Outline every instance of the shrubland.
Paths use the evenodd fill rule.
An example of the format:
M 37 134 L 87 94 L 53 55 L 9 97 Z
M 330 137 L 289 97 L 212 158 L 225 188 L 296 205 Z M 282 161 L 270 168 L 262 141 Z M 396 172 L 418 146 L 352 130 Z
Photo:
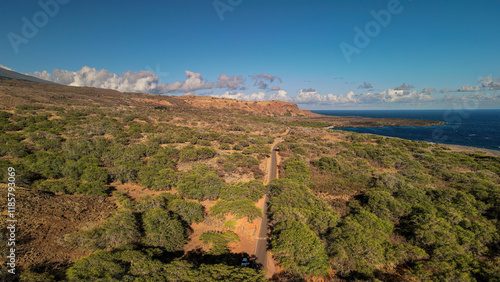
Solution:
M 292 280 L 322 278 L 326 279 L 404 281 L 494 281 L 499 279 L 500 159 L 480 152 L 454 152 L 435 144 L 322 129 L 327 123 L 322 119 L 309 120 L 305 117 L 264 115 L 238 110 L 194 107 L 181 98 L 110 92 L 106 90 L 64 88 L 64 94 L 55 85 L 50 91 L 34 89 L 9 96 L 0 107 L 0 169 L 16 167 L 16 184 L 24 188 L 39 190 L 54 197 L 70 193 L 97 200 L 113 199 L 117 209 L 102 221 L 83 226 L 75 233 L 61 235 L 61 248 L 79 248 L 90 254 L 70 262 L 57 262 L 62 272 L 41 272 L 51 266 L 30 265 L 20 266 L 22 279 L 29 281 L 50 281 L 57 278 L 74 281 L 264 281 L 262 271 L 240 267 L 242 255 L 230 253 L 227 243 L 238 241 L 234 219 L 246 217 L 250 221 L 264 215 L 255 203 L 266 194 L 270 197 L 267 213 L 272 227 L 269 247 L 282 272 L 276 276 Z M 202 234 L 201 241 L 212 246 L 209 252 L 184 252 L 195 224 L 207 222 L 207 216 L 222 221 L 225 232 L 211 230 Z M 285 140 L 279 144 L 280 177 L 266 185 L 262 183 L 265 173 L 261 169 L 277 136 Z M 135 187 L 149 196 L 134 198 L 123 187 Z M 8 97 L 8 92 L 0 81 L 0 95 Z M 2 173 L 0 180 L 5 183 L 7 177 Z M 203 207 L 209 201 L 211 208 Z

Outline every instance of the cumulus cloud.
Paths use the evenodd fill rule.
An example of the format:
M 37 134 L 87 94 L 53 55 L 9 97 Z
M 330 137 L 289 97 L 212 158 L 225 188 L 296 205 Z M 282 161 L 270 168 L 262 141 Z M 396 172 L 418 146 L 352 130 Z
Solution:
M 372 89 L 373 87 L 371 83 L 365 82 L 363 84 L 358 86 L 358 89 Z
M 456 91 L 460 92 L 475 92 L 480 91 L 480 88 L 477 86 L 474 87 L 467 84 L 467 85 L 462 86 L 461 88 Z
M 375 93 L 371 92 L 362 94 L 356 94 L 352 91 L 344 95 L 334 95 L 332 94 L 322 95 L 315 91 L 314 92 L 310 92 L 302 90 L 294 97 L 293 102 L 301 104 L 323 104 L 328 105 L 361 103 L 365 104 L 380 103 L 425 103 L 435 101 L 437 100 L 427 93 L 415 91 L 410 92 L 401 90 L 390 89 L 385 91 Z
M 48 81 L 52 81 L 52 75 L 46 71 L 45 70 L 42 72 L 35 71 L 33 75 L 37 77 Z
M 287 101 L 291 101 L 293 100 L 288 94 L 285 90 L 281 89 L 276 93 L 275 93 L 267 94 L 269 95 L 265 98 L 268 100 L 272 100 Z
M 314 89 L 310 88 L 308 89 L 302 89 L 293 97 L 289 95 L 285 90 L 281 89 L 276 93 L 267 94 L 263 91 L 255 93 L 247 94 L 240 92 L 230 92 L 230 91 L 217 95 L 210 95 L 214 97 L 229 98 L 251 101 L 264 101 L 275 100 L 286 101 L 301 104 L 328 105 L 340 105 L 361 103 L 365 104 L 382 103 L 402 103 L 419 104 L 438 101 L 438 99 L 432 97 L 427 93 L 416 91 L 407 91 L 391 89 L 384 91 L 375 93 L 371 92 L 362 94 L 357 94 L 352 91 L 346 94 L 341 94 L 337 95 L 331 94 L 320 94 Z
M 388 89 L 390 90 L 383 91 L 375 95 L 375 100 L 371 102 L 395 103 L 424 103 L 429 102 L 436 101 L 436 99 L 432 97 L 427 93 L 415 91 L 410 91 L 412 92 L 407 91 L 392 89 Z
M 276 91 L 281 89 L 281 87 L 277 86 L 273 86 L 271 89 L 271 91 Z
M 180 88 L 173 91 L 182 92 L 186 92 L 198 90 L 203 89 L 209 89 L 213 87 L 214 83 L 212 82 L 208 83 L 204 80 L 203 79 L 200 73 L 195 73 L 187 70 L 185 71 L 187 79 L 185 80 Z
M 293 102 L 300 104 L 342 104 L 355 103 L 359 101 L 354 97 L 357 95 L 352 92 L 347 93 L 345 96 L 341 94 L 337 95 L 330 94 L 324 95 L 319 94 L 317 91 L 303 91 L 306 90 L 314 90 L 312 89 L 303 89 L 294 97 Z
M 498 78 L 495 82 L 495 78 L 485 77 L 479 80 L 479 83 L 480 81 L 482 87 L 487 88 L 489 88 L 489 90 L 500 90 L 500 78 Z
M 424 93 L 427 93 L 428 94 L 436 92 L 436 89 L 432 88 L 425 88 L 421 91 Z
M 221 74 L 215 86 L 217 88 L 227 88 L 231 90 L 234 90 L 239 88 L 245 83 L 246 79 L 241 76 L 233 76 L 235 75 L 230 76 L 223 74 Z
M 396 90 L 407 90 L 415 88 L 413 85 L 406 85 L 406 83 L 403 83 L 403 84 L 393 89 Z
M 205 81 L 202 77 L 200 73 L 196 73 L 186 70 L 185 72 L 187 79 L 182 82 L 178 81 L 170 84 L 166 83 L 159 83 L 159 78 L 153 71 L 139 71 L 135 72 L 129 71 L 119 75 L 103 69 L 99 70 L 86 66 L 75 72 L 73 71 L 54 69 L 52 75 L 46 71 L 40 72 L 35 72 L 34 75 L 40 78 L 61 84 L 73 86 L 85 86 L 118 90 L 122 92 L 138 92 L 153 93 L 157 94 L 162 93 L 186 93 L 203 89 L 210 89 L 214 87 L 214 83 Z

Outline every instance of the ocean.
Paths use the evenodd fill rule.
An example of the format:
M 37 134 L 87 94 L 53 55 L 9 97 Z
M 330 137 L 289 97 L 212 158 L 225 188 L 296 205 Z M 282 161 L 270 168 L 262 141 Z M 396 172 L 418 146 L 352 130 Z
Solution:
M 389 127 L 367 128 L 336 128 L 348 131 L 352 131 L 360 133 L 368 133 L 399 138 L 437 143 L 461 145 L 477 147 L 496 150 L 500 150 L 500 110 L 317 110 L 313 112 L 325 115 L 344 116 L 370 117 L 375 118 L 394 118 L 417 119 L 443 121 L 447 123 L 445 125 L 425 127 Z

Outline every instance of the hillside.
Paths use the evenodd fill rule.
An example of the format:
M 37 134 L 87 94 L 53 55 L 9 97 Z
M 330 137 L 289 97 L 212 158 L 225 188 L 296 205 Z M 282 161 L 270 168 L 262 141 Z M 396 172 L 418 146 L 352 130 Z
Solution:
M 266 281 L 329 280 L 438 281 L 485 281 L 499 279 L 500 158 L 478 151 L 453 151 L 443 145 L 352 133 L 322 128 L 328 126 L 407 124 L 416 121 L 324 117 L 301 110 L 294 104 L 276 101 L 252 102 L 193 96 L 161 96 L 82 87 L 73 87 L 13 80 L 0 80 L 0 171 L 15 170 L 16 204 L 18 218 L 16 276 L 8 275 L 6 263 L 0 267 L 0 281 L 51 281 L 58 280 L 81 281 Z M 268 214 L 271 230 L 267 274 L 257 262 L 254 251 L 262 216 Z M 268 184 L 271 148 L 281 140 L 278 146 L 279 177 Z M 9 234 L 3 221 L 0 244 L 7 244 Z M 2 197 L 6 198 L 7 173 L 1 173 Z M 241 267 L 242 258 L 248 258 L 253 267 Z M 269 207 L 263 210 L 264 195 L 269 198 Z
M 5 79 L 11 80 L 11 79 L 24 81 L 40 83 L 55 84 L 54 82 L 48 81 L 35 77 L 28 75 L 23 74 L 10 70 L 0 67 L 0 80 Z

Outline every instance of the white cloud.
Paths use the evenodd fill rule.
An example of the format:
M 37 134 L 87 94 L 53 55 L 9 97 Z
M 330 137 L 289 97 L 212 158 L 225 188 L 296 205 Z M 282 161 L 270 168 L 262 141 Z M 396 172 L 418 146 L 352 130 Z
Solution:
M 274 100 L 285 101 L 287 102 L 292 100 L 293 98 L 287 95 L 289 94 L 285 91 L 286 90 L 281 89 L 276 93 L 274 93 L 268 94 L 267 99 L 268 100 Z
M 300 104 L 344 104 L 355 103 L 360 102 L 356 99 L 356 95 L 352 92 L 347 93 L 345 96 L 343 94 L 337 95 L 330 94 L 324 95 L 319 94 L 318 92 L 312 89 L 303 89 L 294 97 L 293 102 Z
M 174 90 L 172 91 L 184 92 L 188 92 L 203 89 L 209 89 L 213 87 L 214 83 L 212 82 L 208 83 L 204 80 L 203 79 L 200 73 L 195 73 L 187 70 L 185 71 L 187 79 L 185 80 L 180 88 Z
M 42 79 L 49 81 L 52 81 L 52 75 L 46 71 L 45 70 L 42 72 L 35 72 L 34 75 L 35 76 Z
M 343 94 L 337 95 L 330 94 L 324 95 L 319 94 L 317 91 L 306 91 L 303 89 L 294 97 L 293 102 L 300 104 L 321 104 L 325 105 L 346 104 L 363 103 L 361 104 L 384 103 L 423 103 L 435 101 L 437 100 L 426 93 L 416 91 L 410 92 L 402 90 L 389 89 L 385 91 L 375 93 L 371 92 L 362 94 L 356 94 L 351 91 L 344 96 Z
M 214 87 L 214 82 L 209 83 L 203 79 L 200 73 L 195 73 L 187 70 L 185 71 L 187 79 L 182 82 L 178 81 L 170 84 L 164 83 L 159 83 L 159 78 L 154 72 L 141 70 L 136 72 L 129 71 L 118 75 L 103 69 L 99 70 L 85 66 L 76 72 L 72 71 L 54 69 L 52 75 L 46 71 L 40 72 L 35 72 L 34 75 L 40 78 L 56 82 L 61 84 L 73 86 L 85 86 L 118 90 L 123 92 L 166 93 L 185 93 L 202 89 L 209 89 Z
M 462 86 L 460 89 L 457 90 L 460 92 L 475 92 L 480 91 L 480 87 L 477 86 L 473 87 L 467 84 L 467 85 Z
M 485 77 L 478 81 L 480 82 L 482 87 L 489 88 L 489 90 L 500 90 L 500 78 L 498 78 L 495 82 L 495 78 Z

